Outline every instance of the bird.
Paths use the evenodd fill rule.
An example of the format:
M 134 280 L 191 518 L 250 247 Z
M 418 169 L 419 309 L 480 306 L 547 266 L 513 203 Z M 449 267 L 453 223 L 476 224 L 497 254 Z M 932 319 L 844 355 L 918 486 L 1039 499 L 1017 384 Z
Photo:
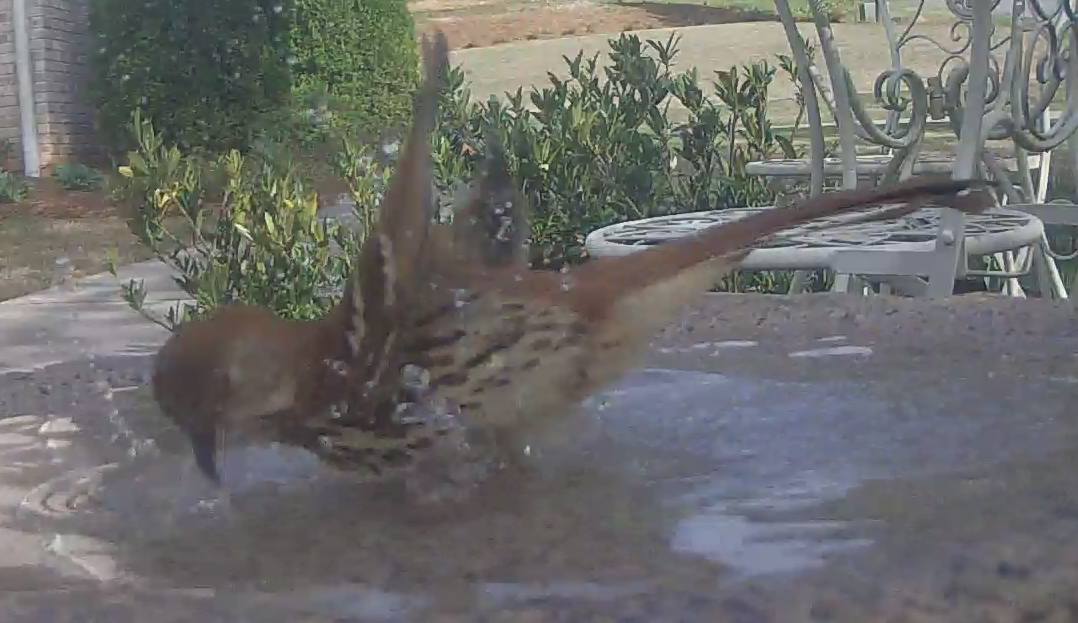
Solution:
M 356 354 L 397 370 L 406 367 L 423 371 L 426 394 L 454 412 L 465 427 L 483 434 L 512 453 L 532 425 L 544 426 L 575 410 L 583 399 L 618 380 L 638 363 L 650 339 L 687 306 L 698 300 L 723 274 L 735 268 L 755 246 L 777 232 L 824 217 L 879 206 L 893 206 L 859 218 L 863 221 L 896 217 L 916 211 L 929 199 L 968 212 L 979 212 L 991 204 L 985 182 L 944 178 L 916 178 L 885 188 L 847 190 L 801 201 L 789 209 L 768 210 L 623 257 L 594 259 L 565 274 L 530 270 L 518 263 L 505 266 L 456 261 L 436 244 L 425 247 L 422 254 L 407 258 L 387 253 L 387 261 L 404 261 L 414 282 L 397 282 L 407 299 L 410 314 L 394 335 L 391 347 L 379 354 L 359 349 Z M 368 431 L 389 430 L 400 424 L 392 414 L 401 405 L 373 397 L 385 386 L 369 366 L 350 383 L 351 421 Z M 429 140 L 414 132 L 405 148 L 403 159 L 413 159 L 397 170 L 398 175 L 429 175 Z M 426 211 L 421 197 L 389 196 L 383 210 L 421 215 Z M 404 461 L 410 447 L 389 454 Z M 427 188 L 426 180 L 415 180 L 408 188 Z M 371 333 L 357 317 L 352 328 Z M 433 67 L 449 61 L 430 61 Z M 426 51 L 438 53 L 437 45 Z
M 433 223 L 431 137 L 438 114 L 438 94 L 450 64 L 444 33 L 422 38 L 423 80 L 414 99 L 413 120 L 381 206 L 376 229 L 364 242 L 342 300 L 323 320 L 300 323 L 278 320 L 267 311 L 233 306 L 176 333 L 158 354 L 153 388 L 161 409 L 189 435 L 198 468 L 217 484 L 216 448 L 222 430 L 251 426 L 276 442 L 306 448 L 336 469 L 375 475 L 407 465 L 459 425 L 497 456 L 512 457 L 530 431 L 562 422 L 589 396 L 607 387 L 637 366 L 652 338 L 758 246 L 781 231 L 839 214 L 878 209 L 843 222 L 893 219 L 920 209 L 928 200 L 972 214 L 992 205 L 986 181 L 915 177 L 891 186 L 831 192 L 782 208 L 766 210 L 622 257 L 593 259 L 565 273 L 529 269 L 523 251 L 528 228 L 518 220 L 527 214 L 514 190 L 498 145 L 488 151 L 488 170 L 473 190 L 473 202 L 448 229 Z M 423 416 L 423 404 L 452 415 L 452 421 Z
M 151 383 L 154 399 L 163 415 L 188 436 L 197 469 L 216 486 L 221 484 L 216 455 L 229 432 L 245 434 L 257 439 L 302 447 L 316 453 L 324 451 L 325 441 L 320 418 L 332 423 L 331 413 L 346 397 L 347 362 L 354 356 L 349 340 L 361 339 L 351 324 L 358 320 L 366 326 L 392 322 L 394 305 L 387 306 L 385 315 L 376 318 L 379 308 L 353 295 L 358 284 L 368 298 L 381 295 L 377 283 L 384 266 L 378 243 L 364 246 L 342 299 L 318 320 L 284 320 L 262 307 L 233 302 L 178 326 L 154 357 Z M 477 181 L 465 190 L 451 224 L 423 223 L 444 254 L 451 253 L 457 261 L 489 262 L 494 267 L 526 262 L 526 240 L 531 231 L 525 205 L 511 185 L 505 153 L 496 141 L 488 141 L 487 154 Z M 411 173 L 388 191 L 392 198 L 415 191 L 400 185 L 428 175 Z M 380 231 L 399 232 L 415 223 L 399 224 L 392 219 L 402 213 L 394 211 L 380 226 Z M 398 250 L 409 249 L 406 236 L 395 234 L 384 238 L 398 242 Z M 364 445 L 377 449 L 380 439 L 370 437 Z M 435 93 L 421 92 L 418 99 L 428 102 Z M 430 132 L 430 124 L 416 126 L 416 132 Z M 387 447 L 400 443 L 400 438 L 380 445 Z M 417 234 L 414 240 L 419 245 L 425 236 Z

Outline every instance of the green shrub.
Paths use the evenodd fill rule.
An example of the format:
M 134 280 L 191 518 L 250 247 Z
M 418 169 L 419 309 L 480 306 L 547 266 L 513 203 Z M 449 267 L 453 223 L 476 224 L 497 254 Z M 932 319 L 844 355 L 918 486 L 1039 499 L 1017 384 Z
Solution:
M 474 163 L 461 152 L 482 151 L 483 134 L 494 131 L 511 152 L 511 167 L 534 214 L 533 267 L 556 268 L 584 260 L 583 241 L 588 232 L 616 222 L 680 212 L 768 204 L 775 195 L 760 178 L 745 174 L 746 162 L 775 156 L 798 157 L 790 138 L 776 133 L 767 118 L 767 93 L 776 70 L 766 62 L 717 72 L 711 85 L 703 84 L 695 70 L 676 73 L 670 68 L 678 52 L 676 39 L 643 42 L 635 35 L 624 34 L 610 42 L 609 65 L 601 69 L 597 56 L 566 58 L 568 78 L 550 77 L 550 86 L 534 87 L 526 96 L 522 90 L 485 103 L 471 104 L 460 70 L 455 70 L 436 150 L 436 166 L 442 181 L 471 175 Z M 674 101 L 688 113 L 684 121 L 672 121 L 669 112 Z
M 90 26 L 95 39 L 91 57 L 93 71 L 92 94 L 98 106 L 100 133 L 118 155 L 133 147 L 126 127 L 133 109 L 139 108 L 167 140 L 186 153 L 196 149 L 222 154 L 233 148 L 244 152 L 256 138 L 304 142 L 342 134 L 352 136 L 388 127 L 399 127 L 407 121 L 411 95 L 418 79 L 418 55 L 413 22 L 404 0 L 238 0 L 229 3 L 211 0 L 91 0 Z M 331 109 L 327 115 L 311 102 L 318 98 Z
M 28 192 L 27 186 L 23 180 L 18 176 L 8 171 L 0 170 L 0 204 L 13 203 L 18 203 L 26 199 Z
M 410 114 L 411 96 L 419 77 L 415 26 L 405 0 L 294 0 L 294 24 L 289 33 L 289 47 L 295 61 L 292 68 L 297 88 L 303 95 L 322 93 L 334 98 L 339 120 L 366 126 L 362 130 L 372 130 L 405 124 Z
M 132 111 L 138 107 L 160 129 L 167 141 L 184 149 L 199 148 L 218 151 L 244 147 L 260 121 L 259 116 L 280 106 L 289 94 L 291 83 L 286 49 L 291 12 L 290 0 L 183 0 L 91 0 L 90 27 L 94 37 L 90 56 L 95 79 L 90 82 L 103 138 L 120 151 L 131 146 L 127 127 Z
M 172 327 L 186 317 L 197 317 L 214 308 L 235 301 L 264 306 L 283 317 L 298 319 L 318 317 L 338 297 L 363 234 L 317 216 L 317 197 L 286 166 L 255 156 L 244 157 L 237 150 L 213 159 L 185 156 L 174 146 L 167 146 L 149 121 L 135 117 L 137 148 L 128 155 L 128 164 L 119 168 L 123 179 L 117 189 L 117 198 L 132 209 L 131 229 L 143 245 L 177 272 L 176 284 L 195 301 L 171 312 L 164 326 Z M 125 298 L 136 310 L 141 310 L 147 293 L 142 284 L 133 282 L 124 287 Z M 367 204 L 378 199 L 362 197 Z
M 454 194 L 457 185 L 472 178 L 490 137 L 500 141 L 508 151 L 510 168 L 533 214 L 532 267 L 548 270 L 587 260 L 582 241 L 590 231 L 616 222 L 670 213 L 770 204 L 776 197 L 763 181 L 744 172 L 747 161 L 771 157 L 802 157 L 788 135 L 777 134 L 767 117 L 767 92 L 776 71 L 768 62 L 716 72 L 714 82 L 704 85 L 695 71 L 675 73 L 676 39 L 643 42 L 633 34 L 611 41 L 610 66 L 600 69 L 597 58 L 567 58 L 568 79 L 551 76 L 550 85 L 475 104 L 459 67 L 452 70 L 433 144 L 435 179 L 441 197 Z M 244 158 L 237 153 L 216 159 L 198 158 L 167 146 L 149 123 L 136 119 L 138 146 L 129 158 L 121 191 L 138 216 L 131 222 L 136 234 L 155 254 L 179 271 L 178 284 L 198 301 L 189 312 L 196 314 L 232 300 L 263 305 L 288 318 L 308 318 L 320 314 L 338 297 L 356 248 L 371 224 L 394 164 L 390 153 L 380 153 L 355 142 L 326 143 L 325 162 L 350 188 L 359 228 L 355 231 L 315 217 L 316 200 L 289 144 L 264 140 Z M 788 287 L 789 273 L 735 274 L 721 287 L 741 291 L 783 291 Z M 137 283 L 127 287 L 127 299 L 137 308 L 146 294 Z M 668 110 L 675 100 L 686 109 L 683 121 L 672 121 Z M 186 224 L 178 228 L 168 215 L 179 215 Z M 793 70 L 788 59 L 779 59 L 784 71 Z M 312 129 L 312 143 L 326 138 Z
M 95 190 L 101 188 L 105 181 L 104 177 L 99 171 L 80 163 L 68 165 L 59 165 L 55 167 L 53 175 L 64 189 L 75 191 Z

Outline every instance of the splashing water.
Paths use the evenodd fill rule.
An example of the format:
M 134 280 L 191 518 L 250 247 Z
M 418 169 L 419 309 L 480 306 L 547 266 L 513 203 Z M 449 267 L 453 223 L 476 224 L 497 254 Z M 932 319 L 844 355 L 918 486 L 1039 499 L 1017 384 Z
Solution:
M 121 414 L 116 406 L 114 399 L 115 394 L 113 388 L 97 365 L 95 361 L 91 359 L 90 366 L 94 379 L 94 388 L 105 401 L 105 416 L 114 430 L 112 441 L 117 442 L 122 441 L 126 444 L 128 456 L 133 459 L 144 456 L 154 456 L 159 454 L 160 452 L 154 440 L 142 437 L 135 433 Z
M 406 364 L 402 370 L 402 382 L 406 390 L 413 395 L 423 395 L 429 390 L 430 374 L 428 370 L 412 364 Z
M 561 290 L 567 292 L 574 287 L 574 282 L 570 274 L 569 266 L 564 266 L 560 269 L 561 277 Z
M 453 290 L 454 300 L 454 305 L 458 310 L 464 307 L 469 303 L 470 294 L 468 290 L 460 288 Z
M 432 396 L 429 390 L 430 375 L 428 370 L 409 364 L 402 369 L 402 384 L 411 401 L 400 405 L 395 416 L 401 423 L 417 423 L 431 430 L 444 431 L 443 435 L 436 438 L 433 446 L 416 454 L 411 465 L 405 471 L 405 485 L 410 495 L 422 503 L 466 498 L 487 476 L 486 464 L 469 442 L 466 424 L 449 404 Z

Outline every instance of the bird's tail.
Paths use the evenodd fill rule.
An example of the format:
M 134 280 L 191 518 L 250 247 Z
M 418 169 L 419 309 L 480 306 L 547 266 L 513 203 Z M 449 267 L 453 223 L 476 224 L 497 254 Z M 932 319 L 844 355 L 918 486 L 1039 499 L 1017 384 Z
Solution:
M 583 290 L 585 314 L 602 315 L 619 306 L 635 308 L 647 315 L 646 310 L 679 309 L 698 293 L 710 287 L 723 274 L 736 267 L 755 245 L 779 232 L 823 218 L 880 207 L 876 212 L 841 221 L 847 223 L 892 219 L 918 210 L 928 201 L 970 213 L 980 212 L 992 204 L 985 182 L 981 181 L 923 177 L 910 179 L 888 188 L 860 189 L 828 193 L 804 201 L 791 207 L 766 210 L 735 221 L 710 227 L 697 234 L 621 257 L 595 260 L 574 270 L 574 280 Z
M 449 71 L 448 44 L 445 35 L 439 32 L 433 39 L 423 37 L 422 52 L 424 76 L 414 98 L 412 123 L 380 210 L 377 225 L 364 242 L 352 277 L 346 289 L 344 305 L 349 308 L 350 324 L 349 339 L 353 356 L 367 355 L 374 363 L 378 354 L 387 347 L 387 330 L 402 319 L 401 314 L 407 315 L 409 295 L 421 277 L 422 258 L 433 216 L 431 160 L 431 136 L 437 120 L 440 94 Z

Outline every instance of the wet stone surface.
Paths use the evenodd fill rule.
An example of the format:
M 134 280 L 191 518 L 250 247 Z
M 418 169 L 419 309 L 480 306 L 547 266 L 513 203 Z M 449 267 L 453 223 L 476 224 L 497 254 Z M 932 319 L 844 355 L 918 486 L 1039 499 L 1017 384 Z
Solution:
M 0 590 L 2 620 L 215 621 L 732 621 L 1069 621 L 1078 616 L 1078 451 L 1075 400 L 1078 396 L 1078 317 L 1072 304 L 987 298 L 933 301 L 817 295 L 800 297 L 713 296 L 660 337 L 645 368 L 587 404 L 581 415 L 558 426 L 564 434 L 545 441 L 529 472 L 498 473 L 463 501 L 417 505 L 396 482 L 366 483 L 328 473 L 302 453 L 270 448 L 231 448 L 225 462 L 232 507 L 199 505 L 209 492 L 190 467 L 181 439 L 157 417 L 143 389 L 146 358 L 97 362 L 97 371 L 75 378 L 81 362 L 0 380 L 2 413 L 50 413 L 41 436 L 71 440 L 52 449 L 59 468 L 21 504 L 11 527 L 40 533 L 51 548 L 86 571 L 62 591 Z

